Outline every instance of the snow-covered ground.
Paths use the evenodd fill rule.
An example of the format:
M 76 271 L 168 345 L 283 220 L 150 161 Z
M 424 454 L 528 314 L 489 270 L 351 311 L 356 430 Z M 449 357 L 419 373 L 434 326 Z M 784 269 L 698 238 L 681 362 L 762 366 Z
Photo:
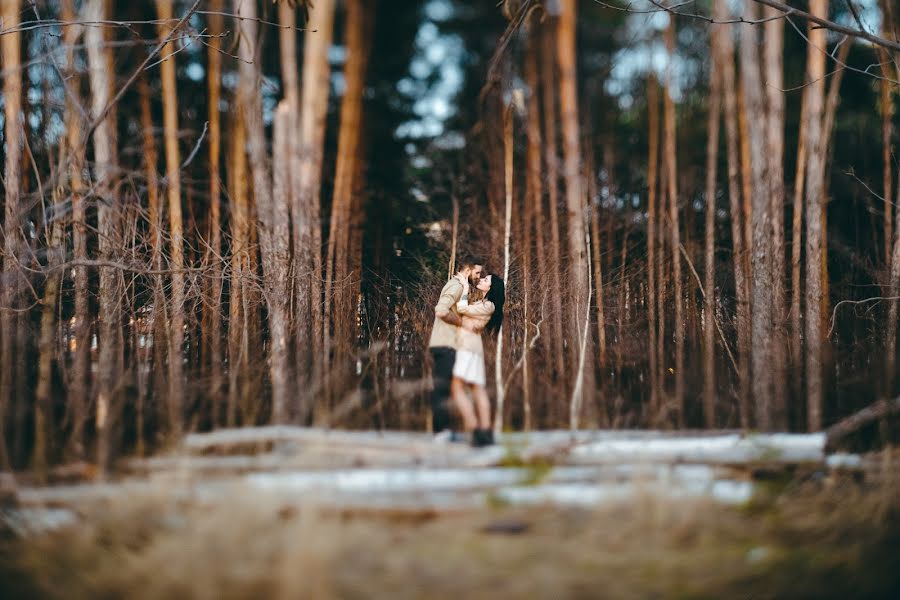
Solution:
M 77 522 L 80 507 L 156 494 L 202 503 L 218 503 L 238 495 L 267 496 L 283 504 L 310 504 L 345 509 L 438 510 L 467 510 L 495 503 L 592 506 L 646 496 L 663 499 L 702 498 L 733 505 L 748 502 L 754 494 L 753 470 L 801 466 L 823 471 L 860 468 L 858 455 L 826 455 L 824 434 L 743 434 L 739 432 L 559 431 L 503 434 L 494 448 L 476 449 L 457 443 L 435 443 L 428 434 L 408 432 L 351 432 L 292 427 L 267 427 L 228 430 L 188 435 L 177 453 L 126 462 L 124 475 L 112 482 L 17 489 L 15 505 L 3 511 L 2 517 L 15 531 L 24 532 L 61 527 Z

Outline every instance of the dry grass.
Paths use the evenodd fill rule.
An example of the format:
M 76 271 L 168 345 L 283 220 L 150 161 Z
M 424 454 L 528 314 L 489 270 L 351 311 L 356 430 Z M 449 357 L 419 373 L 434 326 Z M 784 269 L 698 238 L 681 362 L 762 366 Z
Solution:
M 6 537 L 0 543 L 0 598 L 80 599 L 85 598 L 171 599 L 316 598 L 723 598 L 900 598 L 900 491 L 895 487 L 872 490 L 851 482 L 781 485 L 748 508 L 736 509 L 703 502 L 666 503 L 647 497 L 595 510 L 493 507 L 455 514 L 345 513 L 285 505 L 273 497 L 229 498 L 210 506 L 198 506 L 161 497 L 147 497 L 85 515 L 84 525 L 25 540 Z

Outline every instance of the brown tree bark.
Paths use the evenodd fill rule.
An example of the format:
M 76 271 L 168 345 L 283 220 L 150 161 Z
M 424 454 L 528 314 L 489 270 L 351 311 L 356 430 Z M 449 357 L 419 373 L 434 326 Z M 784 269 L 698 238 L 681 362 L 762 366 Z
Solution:
M 741 138 L 738 121 L 739 104 L 736 92 L 736 81 L 734 63 L 734 43 L 732 37 L 733 25 L 721 25 L 723 32 L 716 40 L 716 51 L 719 55 L 717 63 L 721 70 L 723 98 L 723 117 L 725 121 L 726 150 L 728 159 L 728 196 L 731 215 L 731 236 L 733 248 L 734 274 L 737 303 L 736 321 L 738 357 L 738 399 L 741 427 L 750 427 L 750 296 L 747 273 L 747 241 L 742 196 L 742 179 L 743 165 L 739 148 Z M 725 2 L 715 2 L 713 16 L 722 22 L 730 17 L 730 10 Z
M 719 73 L 718 54 L 714 49 L 710 73 L 710 80 L 706 177 L 706 197 L 704 251 L 704 278 L 705 298 L 703 327 L 704 416 L 707 428 L 714 428 L 716 423 L 715 325 L 715 224 L 718 154 L 721 111 L 721 77 Z M 724 33 L 718 28 L 712 32 L 714 46 L 718 43 L 715 39 Z
M 657 321 L 658 307 L 661 301 L 657 294 L 656 268 L 657 254 L 657 231 L 659 216 L 657 201 L 660 125 L 659 122 L 659 97 L 658 84 L 655 76 L 651 74 L 648 80 L 647 100 L 648 106 L 649 146 L 648 169 L 648 223 L 647 227 L 648 263 L 648 350 L 650 369 L 650 411 L 653 416 L 659 413 L 661 394 L 661 387 L 660 367 L 658 363 L 657 340 Z
M 891 267 L 891 260 L 893 237 L 892 197 L 893 179 L 891 166 L 893 151 L 892 141 L 893 133 L 893 98 L 892 85 L 887 79 L 883 79 L 879 82 L 880 94 L 880 103 L 882 122 L 883 197 L 884 217 L 884 242 L 885 262 L 889 271 Z M 882 72 L 884 77 L 890 77 L 890 61 L 887 52 L 881 52 L 879 56 L 883 65 Z
M 525 336 L 528 340 L 528 317 L 532 314 L 531 304 L 538 302 L 537 285 L 533 275 L 543 275 L 548 265 L 544 234 L 543 189 L 541 172 L 542 162 L 541 154 L 542 138 L 540 118 L 540 77 L 538 59 L 541 48 L 540 25 L 536 16 L 529 22 L 528 47 L 525 54 L 524 74 L 528 88 L 526 107 L 526 209 L 527 217 L 522 223 L 526 233 L 526 251 L 523 286 L 530 303 L 526 303 Z M 525 352 L 526 361 L 523 365 L 523 386 L 524 430 L 529 431 L 533 425 L 530 398 L 532 382 L 528 372 L 527 352 Z M 538 319 L 543 319 L 543 309 Z
M 223 293 L 223 270 L 224 264 L 222 240 L 221 193 L 221 122 L 219 106 L 221 95 L 222 39 L 224 24 L 222 14 L 209 14 L 208 19 L 210 37 L 208 53 L 209 133 L 209 167 L 210 189 L 209 238 L 210 294 L 208 328 L 209 351 L 211 418 L 214 426 L 218 425 L 220 417 L 219 410 L 221 403 L 219 397 L 223 389 L 222 307 Z M 224 8 L 224 0 L 212 0 L 210 13 L 222 13 Z
M 269 322 L 269 370 L 272 389 L 272 423 L 285 423 L 289 417 L 293 368 L 289 354 L 290 252 L 289 198 L 284 195 L 273 197 L 272 179 L 269 174 L 260 90 L 261 66 L 257 52 L 257 16 L 255 3 L 235 0 L 242 40 L 239 50 L 239 100 L 246 128 L 251 172 L 259 224 L 258 231 L 264 275 L 264 290 Z M 289 107 L 285 105 L 278 109 L 276 131 L 280 135 L 289 135 Z M 287 140 L 279 139 L 282 151 L 287 149 Z M 287 173 L 281 172 L 281 177 L 288 178 Z
M 237 410 L 243 395 L 241 374 L 247 372 L 249 366 L 248 321 L 247 301 L 249 280 L 252 276 L 250 269 L 251 240 L 250 235 L 250 210 L 247 183 L 247 172 L 245 148 L 246 136 L 241 108 L 238 104 L 232 115 L 232 130 L 230 138 L 229 187 L 231 202 L 230 220 L 231 230 L 231 260 L 228 344 L 228 360 L 229 378 L 226 425 L 232 428 L 237 422 Z
M 331 373 L 331 358 L 335 359 L 336 364 L 343 365 L 343 355 L 347 351 L 354 306 L 349 293 L 352 274 L 348 273 L 348 265 L 353 199 L 357 190 L 354 185 L 357 173 L 356 165 L 361 159 L 363 96 L 368 57 L 366 26 L 368 3 L 363 0 L 349 0 L 347 4 L 346 33 L 347 60 L 344 66 L 344 78 L 346 86 L 341 102 L 340 122 L 335 177 L 327 250 L 325 277 L 325 321 L 323 342 L 325 366 L 325 372 Z
M 323 323 L 322 277 L 323 273 L 320 216 L 320 191 L 330 74 L 328 51 L 331 44 L 335 5 L 333 0 L 319 0 L 311 11 L 304 43 L 304 58 L 301 97 L 299 148 L 299 180 L 292 206 L 295 259 L 298 276 L 298 307 L 308 306 L 311 326 L 310 361 L 312 365 L 313 389 L 322 382 L 323 352 L 320 344 L 324 334 Z M 301 419 L 306 419 L 312 406 L 300 407 Z M 303 322 L 304 314 L 297 314 L 297 322 Z
M 770 404 L 770 428 L 778 430 L 787 430 L 787 416 L 788 377 L 787 340 L 785 323 L 786 307 L 784 288 L 785 268 L 784 213 L 785 196 L 784 157 L 785 102 L 783 89 L 784 51 L 784 20 L 776 9 L 766 6 L 762 15 L 770 20 L 765 23 L 763 53 L 767 117 L 766 122 L 766 147 L 772 234 L 770 247 L 771 261 L 771 280 L 772 352 L 770 365 L 772 370 L 772 396 Z
M 822 374 L 822 340 L 821 321 L 818 314 L 823 292 L 822 270 L 824 215 L 823 196 L 825 152 L 822 127 L 824 97 L 825 55 L 823 51 L 826 40 L 825 30 L 811 27 L 808 33 L 807 65 L 808 107 L 807 121 L 801 125 L 807 129 L 809 154 L 807 166 L 807 182 L 805 202 L 807 215 L 806 240 L 806 346 L 807 426 L 810 431 L 819 431 L 823 425 L 822 411 L 823 397 Z M 810 0 L 810 13 L 823 18 L 827 15 L 827 0 Z
M 0 353 L 2 357 L 0 364 L 0 468 L 10 469 L 5 438 L 5 417 L 11 406 L 15 391 L 16 353 L 22 350 L 16 347 L 20 317 L 17 311 L 21 287 L 18 261 L 23 245 L 21 226 L 23 216 L 21 202 L 22 191 L 21 170 L 23 141 L 21 46 L 21 35 L 17 29 L 20 23 L 19 1 L 2 2 L 3 28 L 13 30 L 0 37 L 4 74 L 3 83 L 4 111 L 5 181 L 3 244 L 3 284 L 0 288 Z
M 120 374 L 121 276 L 113 267 L 100 267 L 99 311 L 102 316 L 99 329 L 98 388 L 95 406 L 95 425 L 97 432 L 97 461 L 101 471 L 106 468 L 111 457 L 111 428 L 114 417 L 112 411 L 117 408 L 118 388 Z M 105 261 L 114 261 L 118 250 L 120 209 L 116 201 L 115 181 L 117 165 L 117 146 L 114 111 L 109 111 L 93 131 L 95 192 L 98 199 L 97 219 L 100 257 Z M 85 33 L 92 100 L 91 105 L 92 118 L 96 120 L 103 114 L 112 98 L 112 59 L 110 50 L 106 43 L 106 27 L 88 27 Z M 107 7 L 105 0 L 86 0 L 83 18 L 88 21 L 100 22 L 108 20 Z
M 83 110 L 81 105 L 80 80 L 75 61 L 75 45 L 80 34 L 75 26 L 66 26 L 63 31 L 67 50 L 66 67 L 66 140 L 69 155 L 66 175 L 72 207 L 72 234 L 73 256 L 76 261 L 87 261 L 87 235 L 84 190 L 82 175 L 85 164 L 85 140 L 83 136 L 84 121 L 81 117 Z M 74 270 L 74 341 L 68 385 L 67 417 L 71 424 L 71 431 L 66 450 L 67 458 L 84 459 L 84 427 L 88 419 L 88 398 L 91 383 L 90 362 L 90 344 L 91 326 L 88 271 L 86 266 L 76 266 Z M 62 21 L 74 22 L 77 18 L 73 0 L 64 0 L 61 6 Z
M 554 19 L 549 17 L 543 26 L 541 61 L 542 89 L 544 124 L 544 149 L 547 174 L 546 184 L 549 204 L 551 263 L 548 267 L 552 275 L 551 284 L 554 290 L 562 290 L 561 275 L 562 271 L 561 242 L 558 193 L 559 187 L 559 161 L 558 156 L 556 67 L 554 58 L 556 34 Z M 555 362 L 556 372 L 563 390 L 565 390 L 566 362 L 564 347 L 565 333 L 563 329 L 561 309 L 554 306 L 551 310 L 553 333 L 549 336 L 554 342 L 552 353 Z
M 751 348 L 752 385 L 757 426 L 764 431 L 774 428 L 772 400 L 773 395 L 772 354 L 773 343 L 772 336 L 773 303 L 772 284 L 772 209 L 770 200 L 771 188 L 768 181 L 768 169 L 766 136 L 763 128 L 749 127 L 747 131 L 751 172 L 752 231 L 751 306 L 751 330 L 753 341 Z M 766 123 L 766 111 L 763 84 L 760 74 L 759 45 L 756 28 L 742 27 L 740 57 L 742 86 L 747 122 L 752 123 Z M 745 5 L 745 15 L 750 19 L 758 18 L 757 3 L 749 0 Z
M 795 371 L 793 391 L 796 397 L 800 397 L 802 385 L 803 353 L 803 329 L 801 307 L 802 290 L 801 285 L 801 264 L 804 192 L 805 192 L 806 168 L 808 157 L 808 132 L 805 125 L 808 121 L 808 89 L 804 88 L 801 102 L 800 125 L 798 136 L 798 144 L 793 201 L 792 226 L 791 281 L 791 326 L 792 330 L 791 363 Z
M 588 281 L 589 277 L 586 238 L 585 210 L 586 206 L 581 173 L 581 161 L 576 72 L 576 30 L 577 0 L 562 0 L 562 8 L 557 24 L 557 58 L 559 70 L 559 94 L 564 158 L 563 169 L 566 190 L 569 286 L 572 310 L 569 330 L 573 341 L 581 338 L 579 320 L 589 296 Z M 575 385 L 583 381 L 584 397 L 575 401 L 583 404 L 586 396 L 593 392 L 593 368 L 585 368 L 575 373 Z
M 160 50 L 163 105 L 167 200 L 168 206 L 170 249 L 169 264 L 171 271 L 171 294 L 169 306 L 169 321 L 168 391 L 167 400 L 169 433 L 175 440 L 180 436 L 182 427 L 184 394 L 183 353 L 184 346 L 185 314 L 184 238 L 182 212 L 180 169 L 180 154 L 178 144 L 178 109 L 176 73 L 173 42 L 169 42 Z M 164 38 L 170 33 L 173 20 L 173 0 L 160 0 L 157 4 L 157 10 L 160 21 L 159 30 L 160 37 Z
M 677 422 L 679 426 L 684 426 L 684 353 L 685 331 L 682 290 L 678 188 L 677 173 L 675 108 L 671 89 L 674 70 L 670 68 L 664 96 L 664 144 L 670 236 L 673 266 L 672 270 L 675 313 L 674 332 L 675 344 L 675 406 L 677 413 Z M 675 22 L 672 18 L 665 35 L 668 54 L 670 63 L 675 60 Z

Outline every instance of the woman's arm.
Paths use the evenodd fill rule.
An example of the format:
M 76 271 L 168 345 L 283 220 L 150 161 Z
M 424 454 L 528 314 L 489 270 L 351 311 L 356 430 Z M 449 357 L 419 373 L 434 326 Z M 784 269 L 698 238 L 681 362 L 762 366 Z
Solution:
M 471 316 L 488 316 L 494 313 L 495 308 L 492 302 L 486 301 L 477 302 L 473 304 L 469 304 L 468 299 L 468 295 L 464 294 L 457 303 L 457 311 L 460 315 Z

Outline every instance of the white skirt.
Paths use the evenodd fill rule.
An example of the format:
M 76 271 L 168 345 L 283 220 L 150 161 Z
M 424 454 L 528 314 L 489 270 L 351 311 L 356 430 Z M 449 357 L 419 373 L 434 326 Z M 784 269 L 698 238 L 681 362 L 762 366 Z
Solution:
M 457 350 L 453 372 L 454 377 L 462 379 L 468 383 L 485 386 L 486 384 L 486 377 L 484 356 L 473 352 L 462 350 Z

